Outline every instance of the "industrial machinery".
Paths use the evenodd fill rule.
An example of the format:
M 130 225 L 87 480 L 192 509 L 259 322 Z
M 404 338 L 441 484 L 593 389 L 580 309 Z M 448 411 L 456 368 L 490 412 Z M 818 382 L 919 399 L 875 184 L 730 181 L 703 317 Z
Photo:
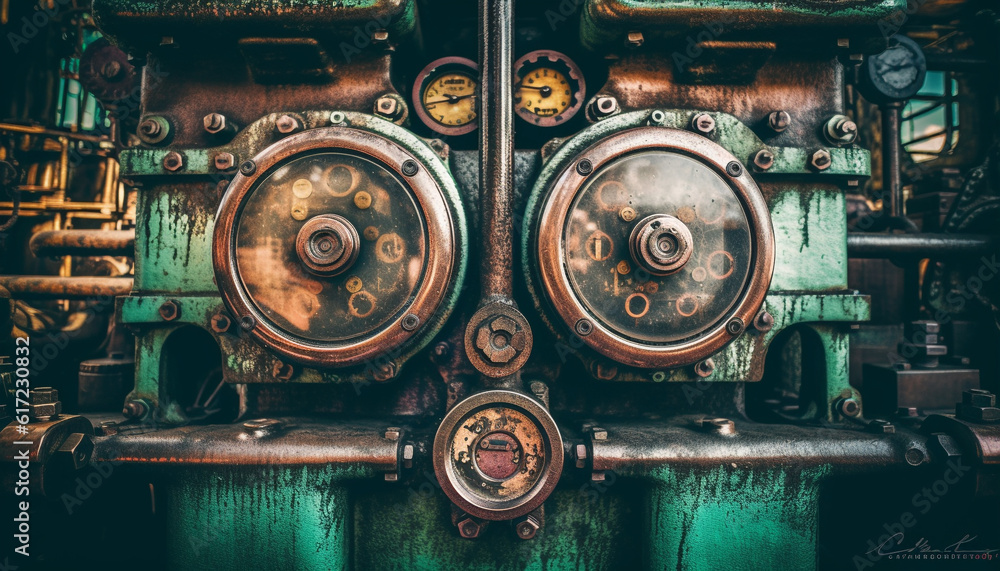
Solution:
M 1000 11 L 986 0 L 477 0 L 240 1 L 12 0 L 0 3 L 0 30 L 8 41 L 0 99 L 0 473 L 5 514 L 0 569 L 1000 569 L 1000 359 L 998 94 Z

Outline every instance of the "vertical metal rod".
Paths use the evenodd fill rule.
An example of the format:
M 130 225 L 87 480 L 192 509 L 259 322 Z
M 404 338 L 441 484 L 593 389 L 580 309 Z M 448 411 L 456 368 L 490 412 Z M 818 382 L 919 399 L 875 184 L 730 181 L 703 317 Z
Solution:
M 479 0 L 480 35 L 479 40 L 479 62 L 481 74 L 479 101 L 481 233 L 481 255 L 482 303 L 501 300 L 512 303 L 513 233 L 512 228 L 513 180 L 513 106 L 512 65 L 513 43 L 513 0 Z
M 902 103 L 896 102 L 883 106 L 881 110 L 883 162 L 882 167 L 882 187 L 883 213 L 895 218 L 903 217 L 903 204 L 901 174 L 901 162 L 902 148 L 900 136 Z

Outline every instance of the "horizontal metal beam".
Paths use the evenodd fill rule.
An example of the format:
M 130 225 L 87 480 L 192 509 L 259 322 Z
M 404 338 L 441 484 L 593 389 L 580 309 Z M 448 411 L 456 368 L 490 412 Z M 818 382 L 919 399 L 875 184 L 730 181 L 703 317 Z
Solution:
M 1000 251 L 1000 237 L 989 235 L 957 234 L 883 234 L 849 233 L 847 240 L 849 258 L 881 258 L 904 257 L 927 258 L 946 257 L 969 257 L 974 258 Z

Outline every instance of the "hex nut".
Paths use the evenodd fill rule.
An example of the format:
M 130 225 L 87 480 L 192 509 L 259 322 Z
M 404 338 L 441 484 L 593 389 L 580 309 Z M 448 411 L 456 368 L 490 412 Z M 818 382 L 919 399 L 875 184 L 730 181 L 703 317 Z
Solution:
M 539 522 L 533 516 L 528 516 L 514 526 L 519 539 L 528 540 L 534 538 L 540 528 Z
M 178 319 L 180 316 L 181 310 L 179 305 L 176 301 L 168 300 L 161 304 L 158 310 L 160 317 L 165 321 L 172 321 Z
M 80 433 L 72 433 L 65 439 L 56 452 L 58 456 L 66 459 L 77 470 L 81 469 L 88 464 L 92 455 L 94 448 L 93 440 L 89 435 Z
M 235 167 L 236 163 L 234 155 L 228 152 L 222 152 L 215 155 L 214 160 L 215 169 L 222 171 L 227 171 L 232 169 Z
M 699 113 L 692 118 L 692 123 L 691 125 L 693 130 L 703 135 L 709 135 L 715 130 L 716 126 L 715 119 L 710 115 L 706 113 Z
M 458 521 L 457 526 L 461 537 L 468 539 L 473 539 L 479 536 L 483 527 L 478 521 L 470 517 L 467 517 Z
M 40 421 L 47 421 L 60 415 L 62 408 L 61 401 L 27 405 L 28 413 L 29 418 Z
M 205 131 L 210 134 L 217 134 L 227 129 L 227 120 L 225 116 L 219 113 L 211 113 L 203 117 L 203 126 Z
M 277 132 L 282 135 L 288 135 L 296 132 L 302 130 L 302 124 L 298 119 L 290 115 L 282 115 L 275 121 L 275 128 Z
M 577 444 L 575 447 L 575 464 L 576 468 L 581 469 L 585 468 L 588 458 L 587 446 L 584 444 Z
M 755 154 L 753 158 L 753 164 L 759 169 L 763 171 L 769 170 L 774 164 L 775 156 L 770 150 L 762 149 Z
M 829 169 L 832 164 L 832 157 L 829 151 L 825 149 L 820 149 L 813 153 L 810 158 L 810 164 L 816 171 L 823 171 Z
M 776 133 L 782 133 L 791 125 L 791 115 L 785 111 L 776 111 L 769 114 L 768 119 L 768 127 Z
M 181 169 L 184 163 L 182 155 L 175 151 L 170 151 L 164 155 L 162 165 L 164 169 L 170 172 L 175 172 Z
M 226 333 L 231 327 L 232 323 L 230 318 L 226 315 L 220 313 L 212 316 L 210 323 L 211 329 L 216 333 Z
M 39 387 L 30 390 L 30 400 L 32 404 L 40 404 L 53 403 L 59 401 L 59 395 L 57 389 L 50 387 Z

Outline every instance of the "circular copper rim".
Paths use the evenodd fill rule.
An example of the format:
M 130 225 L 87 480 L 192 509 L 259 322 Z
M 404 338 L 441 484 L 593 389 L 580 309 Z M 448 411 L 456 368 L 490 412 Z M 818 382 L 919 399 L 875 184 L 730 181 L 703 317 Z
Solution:
M 309 130 L 285 138 L 262 151 L 252 159 L 256 165 L 255 173 L 249 177 L 239 174 L 234 177 L 220 203 L 214 230 L 213 260 L 216 279 L 226 305 L 237 318 L 252 317 L 256 325 L 249 332 L 258 342 L 287 358 L 315 366 L 340 367 L 359 363 L 400 347 L 420 332 L 421 327 L 408 331 L 400 324 L 406 315 L 415 314 L 423 325 L 429 323 L 448 293 L 455 266 L 456 237 L 453 218 L 441 187 L 424 165 L 412 176 L 402 175 L 402 164 L 410 159 L 420 164 L 420 159 L 395 142 L 376 134 L 348 127 L 327 127 Z M 395 318 L 370 335 L 339 343 L 319 343 L 294 336 L 276 326 L 252 302 L 238 275 L 235 259 L 235 237 L 237 216 L 245 199 L 256 186 L 257 181 L 266 178 L 274 168 L 299 154 L 324 150 L 353 152 L 375 160 L 394 172 L 416 197 L 426 226 L 427 240 L 427 260 L 422 279 L 414 298 L 398 312 Z
M 524 55 L 514 63 L 514 82 L 517 86 L 520 71 L 527 63 L 534 63 L 543 58 L 553 62 L 562 62 L 568 69 L 568 78 L 577 83 L 577 88 L 571 95 L 577 100 L 563 112 L 550 117 L 539 117 L 515 105 L 515 110 L 518 116 L 530 124 L 543 127 L 549 127 L 564 124 L 568 121 L 582 108 L 586 92 L 586 82 L 583 74 L 575 62 L 563 53 L 551 50 L 536 50 Z
M 412 98 L 416 114 L 427 127 L 441 134 L 455 136 L 466 134 L 478 129 L 478 104 L 477 107 L 477 118 L 465 125 L 459 126 L 446 126 L 439 123 L 429 116 L 424 109 L 422 93 L 427 82 L 437 72 L 439 67 L 446 66 L 464 66 L 472 71 L 472 76 L 477 82 L 477 99 L 479 81 L 478 76 L 478 64 L 469 59 L 455 56 L 441 58 L 433 61 L 422 70 L 415 79 L 412 94 Z
M 323 277 L 331 277 L 337 275 L 350 268 L 359 255 L 360 238 L 354 226 L 344 217 L 334 214 L 322 214 L 309 219 L 301 228 L 296 239 L 296 252 L 301 262 L 314 274 Z
M 508 520 L 530 513 L 545 501 L 555 487 L 560 477 L 564 460 L 563 444 L 559 430 L 550 414 L 540 403 L 521 393 L 508 390 L 491 390 L 475 394 L 456 404 L 445 416 L 436 433 L 433 448 L 433 461 L 436 477 L 446 495 L 461 509 L 473 516 L 489 520 Z M 463 489 L 463 484 L 452 468 L 449 459 L 450 443 L 455 431 L 466 418 L 477 411 L 492 406 L 509 406 L 518 409 L 536 421 L 544 438 L 548 460 L 544 473 L 527 494 L 520 497 L 499 502 L 488 502 Z
M 772 277 L 774 262 L 774 240 L 768 207 L 757 185 L 744 168 L 739 177 L 730 177 L 725 167 L 737 158 L 717 144 L 690 132 L 659 127 L 641 127 L 624 131 L 605 138 L 578 155 L 566 166 L 553 184 L 543 206 L 536 227 L 536 248 L 542 285 L 555 310 L 570 329 L 581 319 L 590 319 L 594 324 L 593 331 L 581 339 L 593 350 L 620 363 L 641 368 L 675 367 L 697 362 L 716 352 L 736 337 L 726 330 L 726 323 L 736 316 L 749 324 L 762 306 Z M 751 227 L 754 257 L 747 282 L 736 305 L 724 317 L 698 337 L 669 345 L 644 344 L 626 338 L 614 332 L 587 311 L 574 293 L 565 269 L 563 233 L 571 205 L 585 181 L 610 162 L 627 154 L 645 150 L 661 150 L 675 152 L 703 161 L 728 182 L 743 204 Z M 588 159 L 594 167 L 588 176 L 580 175 L 575 165 L 582 159 Z

